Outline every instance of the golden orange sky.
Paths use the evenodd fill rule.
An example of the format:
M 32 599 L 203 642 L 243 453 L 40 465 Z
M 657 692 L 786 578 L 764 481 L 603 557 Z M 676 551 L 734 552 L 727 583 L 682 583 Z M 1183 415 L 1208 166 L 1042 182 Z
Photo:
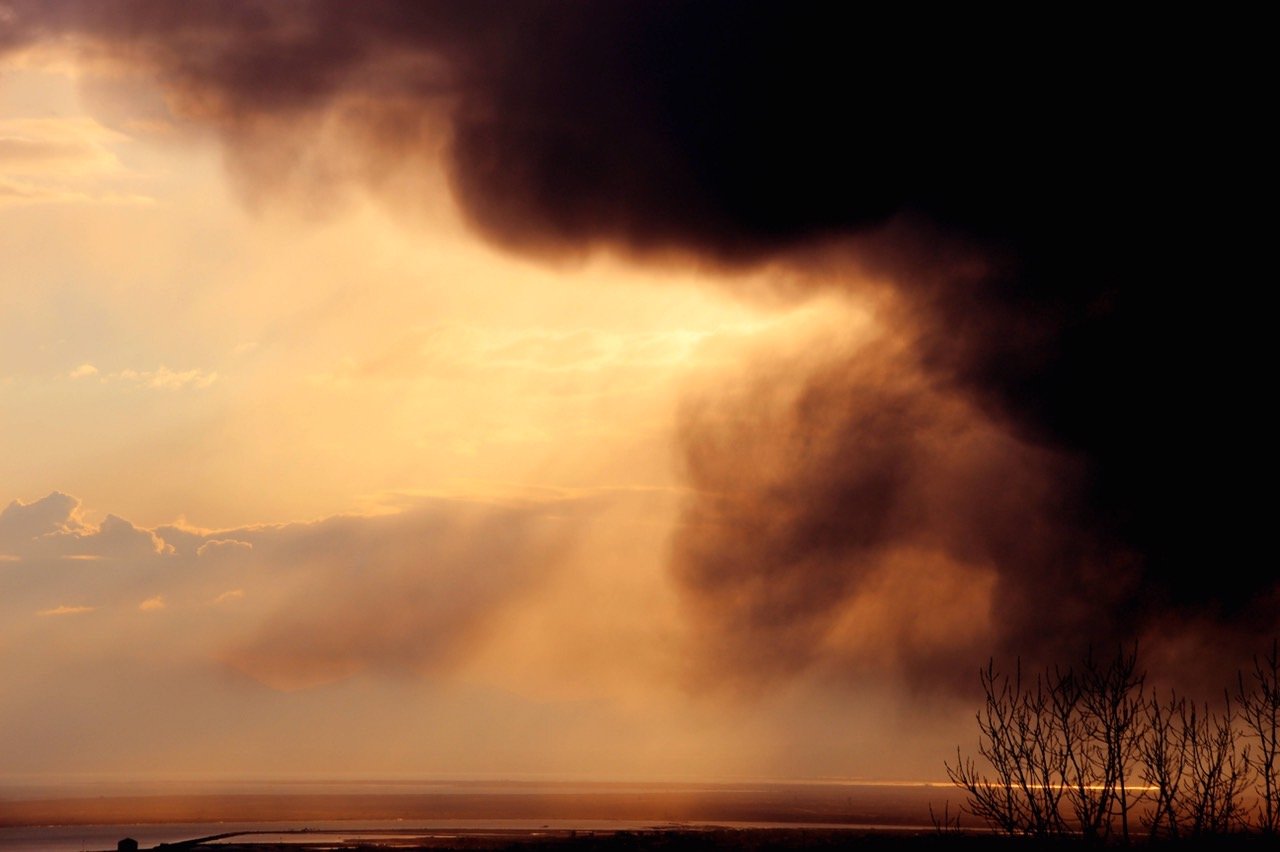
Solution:
M 0 517 L 0 745 L 9 777 L 117 773 L 130 776 L 464 775 L 586 777 L 937 777 L 951 727 L 905 744 L 897 738 L 912 722 L 891 685 L 855 688 L 814 675 L 747 698 L 698 683 L 684 611 L 668 571 L 672 531 L 689 494 L 672 437 L 683 405 L 762 364 L 806 364 L 859 347 L 877 334 L 872 308 L 842 295 L 788 297 L 778 268 L 726 274 L 669 261 L 639 265 L 602 251 L 546 262 L 495 250 L 462 223 L 437 161 L 415 162 L 377 186 L 354 184 L 323 193 L 324 167 L 359 157 L 358 142 L 334 128 L 283 186 L 255 186 L 251 171 L 226 167 L 227 149 L 144 77 L 47 49 L 6 56 L 0 68 L 0 473 L 10 505 Z M 870 604 L 834 627 L 830 641 L 852 647 L 875 644 L 876 620 L 897 617 Z M 913 596 L 910 572 L 893 581 L 901 606 Z
M 1179 39 L 1151 39 L 1149 20 L 1079 16 L 1011 38 L 1005 19 L 744 3 L 542 2 L 0 0 L 0 778 L 490 777 L 935 779 L 971 731 L 977 669 L 988 659 L 1052 668 L 1099 648 L 1142 643 L 1155 682 L 1212 694 L 1276 627 L 1277 575 L 1256 568 L 1270 528 L 1269 508 L 1242 481 L 1270 473 L 1268 312 L 1252 309 L 1269 239 L 1252 193 L 1266 171 L 1254 70 L 1189 62 Z

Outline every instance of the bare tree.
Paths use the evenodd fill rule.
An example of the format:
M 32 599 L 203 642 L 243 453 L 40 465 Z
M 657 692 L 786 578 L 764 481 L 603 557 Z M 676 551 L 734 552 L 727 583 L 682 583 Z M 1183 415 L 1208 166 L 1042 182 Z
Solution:
M 966 757 L 957 749 L 955 764 L 945 764 L 949 779 L 967 793 L 962 809 L 1007 834 L 1043 837 L 1074 835 L 1090 841 L 1130 843 L 1134 812 L 1150 839 L 1218 836 L 1246 827 L 1251 813 L 1243 800 L 1253 785 L 1262 803 L 1258 826 L 1268 834 L 1277 830 L 1280 762 L 1280 657 L 1274 644 L 1271 655 L 1257 659 L 1248 690 L 1242 673 L 1236 700 L 1226 694 L 1219 710 L 1171 692 L 1166 699 L 1146 693 L 1136 647 L 1123 648 L 1108 658 L 1089 656 L 1076 668 L 1048 667 L 1033 679 L 1024 677 L 1020 663 L 1010 675 L 997 670 L 992 660 L 980 674 L 985 703 L 976 716 L 979 729 L 978 758 Z M 1146 784 L 1134 794 L 1133 778 Z
M 1254 777 L 1259 809 L 1258 826 L 1265 834 L 1275 834 L 1280 827 L 1280 765 L 1277 760 L 1278 754 L 1277 736 L 1280 731 L 1280 647 L 1274 638 L 1270 652 L 1260 657 L 1255 655 L 1246 690 L 1245 673 L 1239 673 L 1237 699 L 1239 713 L 1245 735 L 1251 739 L 1252 751 L 1248 766 Z
M 1074 717 L 1066 728 L 1072 773 L 1070 796 L 1080 830 L 1087 839 L 1107 839 L 1113 835 L 1117 817 L 1121 839 L 1128 843 L 1130 806 L 1128 778 L 1134 764 L 1145 721 L 1142 712 L 1145 675 L 1137 668 L 1137 645 L 1118 649 L 1115 655 L 1101 661 L 1090 651 L 1076 680 Z
M 1248 746 L 1241 749 L 1232 706 L 1228 698 L 1222 712 L 1214 713 L 1205 704 L 1198 708 L 1188 701 L 1181 706 L 1180 732 L 1185 742 L 1186 762 L 1181 794 L 1173 803 L 1186 834 L 1199 836 L 1224 834 L 1243 825 L 1247 814 L 1240 799 L 1247 784 L 1247 768 L 1251 759 Z
M 958 748 L 956 764 L 945 764 L 949 779 L 968 794 L 965 810 L 1010 835 L 1054 836 L 1063 832 L 1059 804 L 1063 791 L 1061 746 L 1051 727 L 1046 711 L 1050 695 L 1042 678 L 1037 678 L 1034 688 L 1024 684 L 1020 663 L 1012 676 L 995 670 L 994 661 L 989 661 L 988 666 L 979 673 L 984 695 L 984 706 L 976 715 L 979 731 L 979 754 L 990 770 L 990 775 L 972 758 L 962 756 Z
M 1145 717 L 1141 712 L 1145 701 L 1145 673 L 1138 670 L 1138 649 L 1135 643 L 1128 649 L 1120 649 L 1109 665 L 1095 676 L 1086 694 L 1093 697 L 1093 712 L 1099 720 L 1107 756 L 1105 775 L 1113 794 L 1111 800 L 1118 810 L 1123 841 L 1127 844 L 1130 839 L 1130 817 L 1129 778 L 1136 760 L 1139 744 L 1146 734 Z
M 976 716 L 979 728 L 979 756 L 990 772 L 957 751 L 956 764 L 946 764 L 949 779 L 967 793 L 966 810 L 1007 833 L 1047 837 L 1078 833 L 1089 839 L 1106 839 L 1115 835 L 1118 818 L 1120 836 L 1127 842 L 1129 813 L 1128 774 L 1134 764 L 1143 725 L 1143 676 L 1137 669 L 1137 649 L 1122 650 L 1104 663 L 1090 655 L 1079 670 L 1051 667 L 1037 675 L 1033 681 L 1024 678 L 1019 663 L 1012 676 L 997 671 L 992 661 L 980 674 L 985 704 Z
M 1152 789 L 1153 806 L 1143 819 L 1151 839 L 1159 837 L 1175 838 L 1179 836 L 1178 811 L 1174 802 L 1181 802 L 1180 792 L 1182 780 L 1187 772 L 1186 739 L 1180 726 L 1186 717 L 1186 701 L 1172 691 L 1167 701 L 1163 701 L 1153 694 L 1144 705 L 1146 723 L 1144 727 L 1145 735 L 1138 740 L 1138 755 L 1141 779 Z

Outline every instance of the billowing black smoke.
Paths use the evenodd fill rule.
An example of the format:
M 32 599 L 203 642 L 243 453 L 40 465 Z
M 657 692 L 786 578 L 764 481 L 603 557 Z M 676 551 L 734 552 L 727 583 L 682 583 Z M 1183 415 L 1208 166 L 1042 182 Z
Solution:
M 803 375 L 765 375 L 757 384 L 799 388 L 783 402 L 757 388 L 695 407 L 681 433 L 695 500 L 677 544 L 675 574 L 722 660 L 762 676 L 811 663 L 817 638 L 892 552 L 921 546 L 996 572 L 991 619 L 997 645 L 1042 653 L 1143 632 L 1186 618 L 1243 632 L 1274 628 L 1277 570 L 1266 546 L 1273 459 L 1265 402 L 1268 316 L 1261 297 L 1272 182 L 1263 156 L 1261 60 L 1211 21 L 1180 22 L 1131 14 L 1006 15 L 751 2 L 284 3 L 9 2 L 0 48 L 67 36 L 156 73 L 194 117 L 217 124 L 236 144 L 238 127 L 323 110 L 340 99 L 438 117 L 453 188 L 466 217 L 495 243 L 551 256 L 601 244 L 638 257 L 682 258 L 730 270 L 766 261 L 805 267 L 818 252 L 847 253 L 852 265 L 894 283 L 899 353 L 871 347 Z M 380 156 L 406 156 L 427 143 L 422 126 L 390 121 Z M 947 452 L 980 434 L 985 448 L 963 463 Z M 763 454 L 782 460 L 763 473 L 751 460 Z M 919 656 L 922 671 L 951 662 Z

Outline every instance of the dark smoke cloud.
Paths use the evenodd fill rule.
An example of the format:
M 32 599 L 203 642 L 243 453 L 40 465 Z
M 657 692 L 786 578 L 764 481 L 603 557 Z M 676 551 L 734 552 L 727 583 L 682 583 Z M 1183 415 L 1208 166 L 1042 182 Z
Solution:
M 0 47 L 70 36 L 160 76 L 182 114 L 217 124 L 247 158 L 281 126 L 352 104 L 378 157 L 407 157 L 441 143 L 461 210 L 490 240 L 528 252 L 557 254 L 603 245 L 641 256 L 678 255 L 729 268 L 769 260 L 805 267 L 824 250 L 894 282 L 894 354 L 865 350 L 803 375 L 768 375 L 709 418 L 691 415 L 682 434 L 692 483 L 705 496 L 691 507 L 677 550 L 676 575 L 730 667 L 766 675 L 813 662 L 815 641 L 838 608 L 857 598 L 872 564 L 897 547 L 925 545 L 994 570 L 997 644 L 1054 650 L 1158 628 L 1193 615 L 1197 624 L 1273 630 L 1276 570 L 1265 554 L 1268 508 L 1248 482 L 1267 492 L 1275 466 L 1263 407 L 1269 321 L 1257 301 L 1268 228 L 1253 213 L 1274 197 L 1263 157 L 1261 59 L 1247 38 L 1208 19 L 1189 22 L 1115 13 L 1040 21 L 962 11 L 927 13 L 752 3 L 19 3 L 8 5 Z M 798 382 L 801 390 L 782 404 L 760 389 Z M 812 276 L 822 286 L 851 286 L 852 276 Z
M 1097 526 L 1089 501 L 1093 480 L 1089 460 L 1020 438 L 1007 422 L 984 411 L 968 392 L 942 380 L 922 363 L 918 349 L 882 339 L 848 352 L 800 365 L 761 360 L 745 385 L 686 405 L 681 425 L 687 476 L 696 493 L 674 545 L 675 569 L 715 663 L 732 685 L 749 691 L 795 670 L 816 666 L 852 674 L 905 670 L 914 687 L 968 687 L 974 664 L 992 653 L 1045 661 L 1084 652 L 1089 643 L 1122 638 L 1132 625 L 1120 623 L 1141 596 L 1144 569 L 1138 553 Z M 866 619 L 879 633 L 874 639 L 848 642 L 849 618 Z

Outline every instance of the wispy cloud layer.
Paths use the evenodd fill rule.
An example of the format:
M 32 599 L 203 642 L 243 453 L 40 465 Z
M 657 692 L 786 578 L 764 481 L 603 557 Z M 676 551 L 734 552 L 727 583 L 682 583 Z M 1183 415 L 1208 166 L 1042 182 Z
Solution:
M 115 149 L 128 143 L 128 137 L 101 124 L 88 116 L 0 118 L 0 205 L 61 204 L 95 205 L 150 204 L 155 200 L 129 187 L 130 171 L 121 161 Z
M 163 365 L 154 370 L 141 371 L 132 369 L 125 369 L 109 373 L 103 373 L 94 365 L 86 362 L 71 370 L 67 375 L 68 379 L 76 380 L 94 378 L 103 383 L 119 382 L 146 388 L 170 390 L 179 390 L 185 388 L 203 389 L 208 387 L 218 380 L 218 374 L 197 369 L 178 371 L 172 370 Z

